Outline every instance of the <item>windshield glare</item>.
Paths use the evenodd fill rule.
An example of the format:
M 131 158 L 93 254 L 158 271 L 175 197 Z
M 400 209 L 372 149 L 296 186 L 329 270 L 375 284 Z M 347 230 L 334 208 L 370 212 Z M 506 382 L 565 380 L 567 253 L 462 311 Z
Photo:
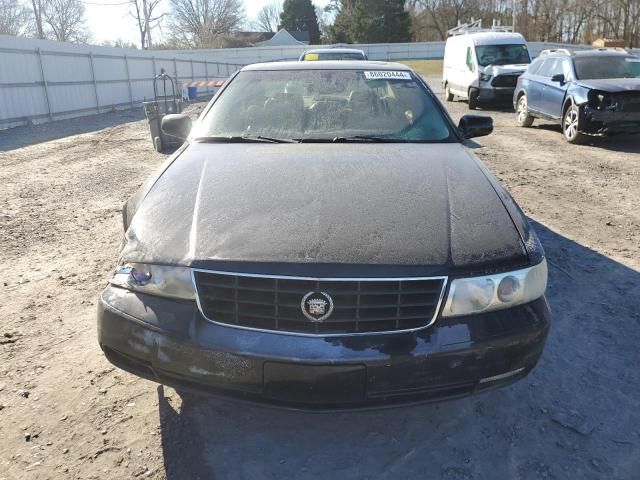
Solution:
M 602 56 L 584 57 L 577 57 L 574 59 L 576 74 L 577 78 L 585 80 L 592 79 L 636 78 L 640 78 L 640 58 L 629 56 Z
M 367 136 L 407 142 L 451 142 L 458 141 L 440 107 L 422 85 L 409 72 L 397 72 L 402 79 L 386 78 L 366 79 L 384 72 L 367 73 L 363 70 L 311 70 L 255 71 L 242 71 L 234 78 L 194 129 L 192 137 L 267 137 L 288 140 L 306 141 Z
M 476 47 L 476 53 L 479 65 L 483 67 L 491 65 L 530 64 L 530 58 L 527 46 L 523 44 L 506 44 L 504 45 L 485 45 Z

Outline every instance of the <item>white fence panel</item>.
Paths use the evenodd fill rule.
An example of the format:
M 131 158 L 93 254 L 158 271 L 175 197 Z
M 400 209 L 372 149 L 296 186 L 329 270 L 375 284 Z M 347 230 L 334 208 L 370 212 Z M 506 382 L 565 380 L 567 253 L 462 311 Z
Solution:
M 108 111 L 115 108 L 128 108 L 136 106 L 146 99 L 154 98 L 153 79 L 163 67 L 170 76 L 177 76 L 177 81 L 185 81 L 224 78 L 242 66 L 239 62 L 229 65 L 222 63 L 214 63 L 201 56 L 178 56 L 162 51 L 142 51 L 104 47 L 72 44 L 0 35 L 0 129 L 32 122 L 39 123 L 57 119 Z M 211 93 L 211 88 L 201 87 L 200 94 Z
M 296 60 L 309 46 L 264 47 L 167 51 L 143 51 L 84 45 L 20 38 L 0 35 L 0 129 L 30 122 L 36 123 L 111 110 L 115 108 L 131 108 L 153 97 L 153 78 L 163 69 L 181 82 L 225 78 L 246 64 L 270 61 Z M 445 42 L 422 42 L 389 44 L 355 44 L 348 47 L 363 49 L 371 60 L 392 61 L 414 59 L 443 59 Z M 593 47 L 537 42 L 529 42 L 532 55 L 537 56 L 543 49 L 554 48 L 587 49 Z M 211 93 L 210 87 L 198 87 L 199 94 Z M 640 54 L 640 48 L 633 53 Z

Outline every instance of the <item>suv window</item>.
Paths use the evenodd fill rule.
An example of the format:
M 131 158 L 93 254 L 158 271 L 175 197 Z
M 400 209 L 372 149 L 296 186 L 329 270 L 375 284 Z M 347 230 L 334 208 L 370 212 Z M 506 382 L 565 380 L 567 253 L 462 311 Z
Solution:
M 542 65 L 544 59 L 538 59 L 534 60 L 529 67 L 528 66 L 527 72 L 531 74 L 538 74 L 538 71 Z
M 551 77 L 555 69 L 556 63 L 561 59 L 555 58 L 548 58 L 544 60 L 544 61 L 540 69 L 537 74 L 544 77 Z
M 557 73 L 561 73 L 564 75 L 565 81 L 572 81 L 573 79 L 573 74 L 570 61 L 566 59 L 563 59 L 561 63 L 561 70 Z

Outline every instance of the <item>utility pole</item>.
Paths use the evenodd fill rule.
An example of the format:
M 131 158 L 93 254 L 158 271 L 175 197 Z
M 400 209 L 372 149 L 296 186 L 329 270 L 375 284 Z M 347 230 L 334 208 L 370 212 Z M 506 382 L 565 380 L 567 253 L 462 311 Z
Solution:
M 512 31 L 515 32 L 516 32 L 516 23 L 517 17 L 516 12 L 517 0 L 512 0 Z
M 147 40 L 147 49 L 151 49 L 152 47 L 151 41 L 151 37 L 149 21 L 149 13 L 147 5 L 147 0 L 142 0 L 143 4 L 143 9 L 145 20 L 145 29 Z

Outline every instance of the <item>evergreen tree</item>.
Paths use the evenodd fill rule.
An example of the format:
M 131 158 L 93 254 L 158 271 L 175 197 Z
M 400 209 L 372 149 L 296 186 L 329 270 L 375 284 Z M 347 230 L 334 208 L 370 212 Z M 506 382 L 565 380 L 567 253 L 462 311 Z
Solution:
M 405 0 L 339 0 L 333 4 L 338 10 L 334 25 L 329 29 L 330 42 L 354 43 L 382 43 L 407 42 L 411 40 L 410 14 L 404 8 Z
M 280 27 L 290 31 L 307 31 L 309 35 L 310 44 L 320 44 L 320 32 L 314 6 L 310 0 L 284 0 L 282 12 L 280 18 L 281 22 Z
M 409 13 L 404 9 L 405 0 L 356 0 L 351 25 L 351 36 L 354 42 L 363 43 L 382 43 L 407 42 L 411 40 L 410 18 Z

